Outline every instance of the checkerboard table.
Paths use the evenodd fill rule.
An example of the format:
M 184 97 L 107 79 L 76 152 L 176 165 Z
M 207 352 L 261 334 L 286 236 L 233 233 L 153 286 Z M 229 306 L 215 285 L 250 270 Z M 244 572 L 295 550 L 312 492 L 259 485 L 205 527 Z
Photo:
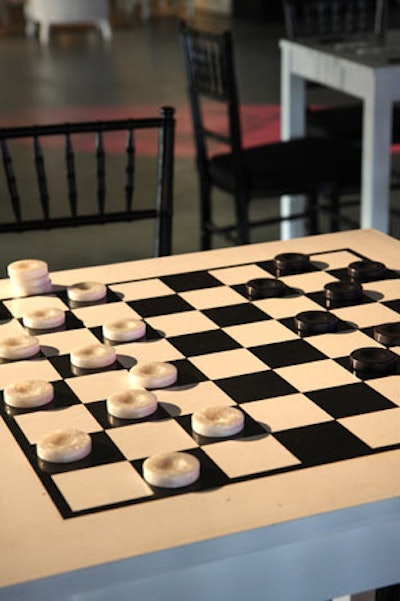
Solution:
M 103 599 L 114 598 L 163 599 L 167 588 L 177 599 L 242 598 L 246 589 L 253 599 L 322 599 L 400 581 L 400 565 L 393 550 L 400 540 L 399 506 L 400 474 L 400 339 L 377 337 L 377 326 L 400 323 L 400 243 L 373 230 L 366 230 L 52 273 L 53 288 L 46 294 L 15 298 L 9 280 L 0 281 L 0 338 L 27 332 L 21 317 L 34 308 L 60 308 L 66 313 L 65 325 L 54 330 L 27 331 L 41 342 L 38 355 L 20 361 L 0 360 L 0 461 L 2 513 L 0 536 L 6 550 L 0 574 L 1 592 L 14 598 L 38 599 L 55 590 L 58 598 Z M 129 372 L 134 365 L 156 361 L 175 364 L 179 377 L 174 385 L 154 391 L 159 405 L 152 415 L 139 419 L 119 419 L 108 414 L 106 400 L 113 392 L 132 388 Z M 137 341 L 115 343 L 116 361 L 106 368 L 95 370 L 76 369 L 69 356 L 77 346 L 103 341 L 102 325 L 115 317 L 141 319 L 146 323 L 146 335 Z M 151 486 L 143 476 L 143 461 L 156 454 L 182 451 L 198 458 L 201 476 L 190 486 L 170 489 Z M 66 464 L 48 463 L 37 457 L 36 446 L 43 435 L 60 428 L 77 428 L 91 435 L 92 452 L 82 460 Z M 210 406 L 235 407 L 244 414 L 244 430 L 230 437 L 210 438 L 192 432 L 191 415 Z M 4 389 L 18 380 L 37 378 L 53 384 L 54 400 L 46 406 L 32 409 L 10 407 L 4 400 Z M 98 281 L 107 285 L 107 296 L 101 301 L 81 304 L 68 300 L 67 286 L 80 281 Z M 356 282 L 362 295 L 333 301 L 325 290 L 342 282 Z M 335 325 L 326 331 L 299 326 L 299 315 L 322 315 Z M 359 351 L 392 360 L 389 366 L 368 365 L 356 370 L 353 356 Z M 304 269 L 278 268 L 277 255 L 306 257 L 308 264 Z M 354 264 L 379 266 L 379 270 L 358 280 L 348 267 Z M 280 285 L 279 296 L 266 292 L 265 282 Z

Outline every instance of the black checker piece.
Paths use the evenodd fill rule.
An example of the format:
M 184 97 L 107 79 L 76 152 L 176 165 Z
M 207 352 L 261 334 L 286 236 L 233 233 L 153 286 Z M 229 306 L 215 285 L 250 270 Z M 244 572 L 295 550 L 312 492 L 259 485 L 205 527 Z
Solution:
M 184 356 L 188 357 L 212 353 L 222 351 L 232 350 L 240 347 L 240 345 L 223 331 L 218 329 L 203 332 L 181 335 L 168 338 L 169 342 L 179 350 Z
M 221 282 L 219 281 L 206 271 L 197 271 L 193 272 L 160 277 L 160 280 L 176 292 L 182 292 L 200 289 L 210 288 L 214 287 L 221 286 Z
M 130 301 L 127 304 L 141 316 L 144 318 L 148 317 L 165 315 L 194 310 L 193 306 L 188 303 L 178 295 L 172 294 L 174 295 L 169 295 L 155 298 Z
M 274 433 L 274 437 L 280 442 L 302 462 L 305 467 L 324 464 L 366 455 L 371 453 L 371 449 L 367 445 L 336 421 L 333 421 L 325 423 L 307 426 Z
M 216 380 L 215 383 L 238 404 L 253 401 L 296 393 L 298 391 L 286 381 L 277 374 L 271 370 L 259 372 Z
M 363 382 L 340 386 L 333 388 L 319 390 L 305 393 L 311 400 L 334 418 L 338 419 L 350 416 L 388 409 L 396 407 L 393 403 Z
M 232 305 L 224 307 L 219 307 L 207 310 L 203 310 L 204 314 L 221 327 L 235 326 L 236 325 L 268 320 L 270 317 L 257 307 L 249 303 L 244 303 L 242 304 Z
M 249 350 L 268 366 L 272 368 L 277 368 L 286 366 L 299 364 L 326 359 L 326 356 L 304 340 L 298 340 L 288 341 L 272 344 L 268 344 L 250 348 Z

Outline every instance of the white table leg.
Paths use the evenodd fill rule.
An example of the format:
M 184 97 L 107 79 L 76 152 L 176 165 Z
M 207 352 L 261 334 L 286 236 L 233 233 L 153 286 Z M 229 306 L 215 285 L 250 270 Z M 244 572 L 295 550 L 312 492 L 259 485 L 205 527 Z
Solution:
M 375 228 L 388 234 L 389 228 L 390 178 L 390 150 L 392 123 L 392 105 L 390 100 L 385 94 L 385 86 L 381 86 L 378 79 L 373 82 L 373 90 L 366 97 L 364 103 L 363 126 L 362 182 L 361 228 Z
M 98 21 L 98 28 L 105 42 L 109 42 L 112 38 L 112 32 L 110 24 L 108 20 L 106 19 L 102 19 Z
M 305 130 L 305 119 L 306 101 L 305 80 L 291 73 L 291 54 L 282 49 L 281 74 L 281 136 L 282 140 L 286 140 L 296 137 L 304 136 Z M 281 216 L 286 216 L 296 212 L 301 212 L 304 208 L 304 196 L 300 195 L 294 196 L 281 196 L 280 210 Z M 304 223 L 299 220 L 291 221 L 282 222 L 281 227 L 281 239 L 288 239 L 303 236 L 305 232 L 304 227 Z

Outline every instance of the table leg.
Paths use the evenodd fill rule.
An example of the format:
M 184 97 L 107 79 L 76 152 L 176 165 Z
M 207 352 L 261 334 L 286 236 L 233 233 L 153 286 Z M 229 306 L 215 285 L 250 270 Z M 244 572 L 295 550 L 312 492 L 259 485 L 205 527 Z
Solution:
M 380 85 L 379 79 L 377 77 L 373 83 L 373 89 L 366 96 L 364 102 L 363 127 L 362 179 L 361 228 L 375 228 L 388 234 L 389 226 L 390 178 L 390 150 L 392 123 L 392 103 L 385 93 L 386 85 Z
M 291 54 L 282 49 L 281 74 L 281 136 L 282 140 L 286 140 L 296 137 L 304 136 L 305 128 L 306 95 L 305 80 L 295 75 L 291 71 Z M 304 211 L 305 201 L 303 194 L 294 196 L 281 196 L 280 210 L 281 216 L 287 216 L 293 213 L 298 213 Z M 281 225 L 281 239 L 288 239 L 303 236 L 305 233 L 304 223 L 300 220 L 294 221 L 284 221 Z

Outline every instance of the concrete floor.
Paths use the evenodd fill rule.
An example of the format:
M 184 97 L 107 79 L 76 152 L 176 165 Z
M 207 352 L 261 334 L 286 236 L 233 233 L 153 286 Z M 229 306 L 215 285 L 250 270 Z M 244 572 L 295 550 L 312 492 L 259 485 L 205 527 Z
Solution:
M 136 14 L 128 17 L 115 13 L 113 17 L 114 28 L 112 44 L 104 44 L 94 30 L 79 28 L 60 28 L 53 30 L 49 47 L 41 48 L 36 39 L 28 39 L 24 36 L 22 15 L 15 11 L 11 14 L 11 26 L 0 35 L 0 105 L 1 123 L 8 125 L 133 116 L 156 113 L 162 104 L 176 106 L 178 132 L 188 120 L 188 112 L 184 68 L 178 32 L 179 19 L 173 14 L 157 14 L 145 25 Z M 139 258 L 151 254 L 151 229 L 122 224 L 113 226 L 106 238 L 104 227 L 73 231 L 2 235 L 0 242 L 2 261 L 0 277 L 4 276 L 7 262 L 27 256 L 33 256 L 47 260 L 52 270 L 82 265 L 97 264 Z M 241 103 L 248 105 L 280 105 L 280 72 L 278 40 L 283 33 L 282 24 L 223 19 L 203 13 L 196 15 L 196 24 L 219 28 L 228 27 L 233 30 L 236 48 L 237 72 Z M 198 185 L 193 156 L 177 153 L 175 167 L 174 254 L 199 250 Z M 253 241 L 279 239 L 278 225 L 255 231 Z M 278 213 L 279 200 L 255 203 L 254 212 Z M 231 211 L 231 198 L 218 194 L 220 212 L 223 217 Z M 319 91 L 316 102 L 343 100 L 339 94 Z

